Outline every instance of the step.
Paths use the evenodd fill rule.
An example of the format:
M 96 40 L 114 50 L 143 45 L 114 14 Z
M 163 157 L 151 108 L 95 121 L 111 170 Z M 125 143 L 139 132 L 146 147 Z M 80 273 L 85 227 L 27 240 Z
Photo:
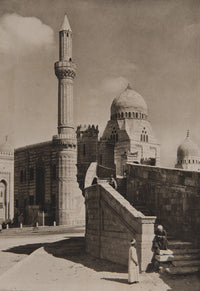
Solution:
M 168 241 L 169 249 L 178 249 L 193 248 L 194 246 L 195 245 L 191 242 L 188 242 L 176 240 L 170 240 Z
M 181 261 L 191 260 L 195 260 L 200 258 L 200 254 L 188 254 L 176 255 L 172 254 L 174 255 L 156 255 L 155 258 L 158 262 L 176 261 L 180 261 L 183 260 Z
M 176 267 L 183 266 L 199 266 L 200 268 L 200 260 L 192 260 L 186 261 L 188 260 L 184 261 L 184 260 L 182 261 L 174 261 L 173 260 L 172 265 Z
M 200 267 L 198 266 L 186 266 L 182 267 L 170 267 L 165 269 L 165 272 L 169 273 L 167 274 L 177 275 L 188 274 L 195 273 L 200 271 Z
M 191 248 L 179 249 L 176 248 L 174 249 L 171 248 L 172 254 L 176 255 L 187 254 L 196 254 L 200 253 L 200 249 Z

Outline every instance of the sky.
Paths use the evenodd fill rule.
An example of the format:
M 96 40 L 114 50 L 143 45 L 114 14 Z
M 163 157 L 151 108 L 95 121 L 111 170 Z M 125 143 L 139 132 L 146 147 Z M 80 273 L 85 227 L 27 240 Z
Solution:
M 161 146 L 161 165 L 167 167 L 175 167 L 177 146 L 185 139 L 187 129 L 189 129 L 192 140 L 200 146 L 199 126 L 200 122 L 200 84 L 199 80 L 200 74 L 200 9 L 199 0 L 73 0 L 0 0 L 0 98 L 1 102 L 0 111 L 0 142 L 4 142 L 6 134 L 15 148 L 29 144 L 50 140 L 57 131 L 57 81 L 54 71 L 54 62 L 58 60 L 58 33 L 66 12 L 73 32 L 73 58 L 77 65 L 77 75 L 74 85 L 74 120 L 76 125 L 83 124 L 98 124 L 101 134 L 110 116 L 110 108 L 113 98 L 119 95 L 129 82 L 132 88 L 143 96 L 148 106 L 149 117 L 156 137 Z

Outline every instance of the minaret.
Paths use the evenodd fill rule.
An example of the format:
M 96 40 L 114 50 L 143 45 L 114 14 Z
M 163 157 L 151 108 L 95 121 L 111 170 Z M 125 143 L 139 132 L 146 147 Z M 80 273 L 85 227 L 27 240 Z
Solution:
M 60 224 L 70 225 L 71 224 L 76 224 L 76 221 L 84 220 L 84 200 L 80 189 L 77 182 L 77 170 L 76 166 L 77 162 L 77 147 L 76 138 L 73 121 L 73 81 L 75 77 L 76 66 L 72 60 L 72 33 L 67 16 L 65 15 L 63 23 L 59 32 L 59 61 L 55 63 L 55 73 L 58 79 L 58 134 L 53 137 L 54 148 L 56 152 L 57 160 L 57 168 L 56 166 L 58 184 L 56 214 L 56 221 Z
M 59 32 L 59 61 L 55 63 L 55 73 L 58 79 L 58 135 L 65 135 L 65 137 L 71 137 L 74 135 L 73 114 L 73 81 L 75 77 L 76 67 L 75 63 L 73 63 L 72 58 L 72 33 L 67 16 L 65 15 L 63 23 Z

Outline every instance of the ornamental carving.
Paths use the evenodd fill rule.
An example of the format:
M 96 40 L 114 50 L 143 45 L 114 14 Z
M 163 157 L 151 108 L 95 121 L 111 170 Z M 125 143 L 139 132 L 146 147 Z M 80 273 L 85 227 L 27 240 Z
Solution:
M 75 73 L 73 70 L 67 69 L 64 69 L 60 70 L 56 70 L 55 72 L 58 79 L 69 78 L 74 79 L 76 74 Z

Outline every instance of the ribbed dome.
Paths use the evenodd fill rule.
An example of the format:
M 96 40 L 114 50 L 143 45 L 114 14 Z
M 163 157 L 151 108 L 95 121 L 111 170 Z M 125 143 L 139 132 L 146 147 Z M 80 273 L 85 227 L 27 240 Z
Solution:
M 11 143 L 10 145 L 7 140 L 2 144 L 0 146 L 0 153 L 13 153 L 13 150 L 14 152 L 12 145 L 11 147 Z
M 145 101 L 142 96 L 135 91 L 128 85 L 126 89 L 117 97 L 113 100 L 111 107 L 111 116 L 113 116 L 120 113 L 129 113 L 129 111 L 132 115 L 133 111 L 135 113 L 141 113 L 145 115 L 147 115 L 147 105 Z
M 199 155 L 199 149 L 197 145 L 190 139 L 189 135 L 189 131 L 188 130 L 187 136 L 183 142 L 178 148 L 177 151 L 177 156 L 178 160 L 180 160 L 184 159 L 184 158 L 189 156 L 198 157 Z

